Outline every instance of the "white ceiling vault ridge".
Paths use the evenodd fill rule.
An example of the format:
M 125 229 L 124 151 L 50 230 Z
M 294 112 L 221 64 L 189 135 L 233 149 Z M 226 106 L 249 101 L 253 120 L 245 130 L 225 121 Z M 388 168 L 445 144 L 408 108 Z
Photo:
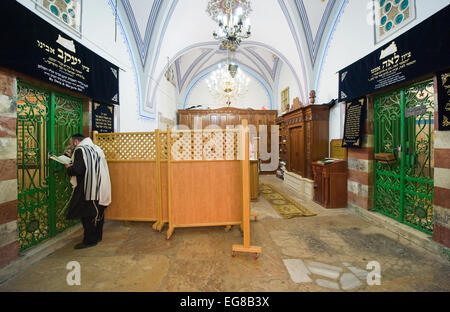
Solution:
M 157 16 L 162 4 L 162 0 L 122 0 L 128 20 L 132 28 L 132 33 L 138 47 L 141 60 L 144 67 L 148 51 Z
M 304 32 L 306 36 L 308 49 L 312 63 L 315 63 L 318 51 L 324 32 L 326 26 L 328 22 L 333 8 L 337 0 L 320 1 L 302 0 L 296 0 L 297 11 L 301 22 L 302 22 Z
M 178 92 L 181 93 L 188 84 L 201 72 L 206 68 L 211 66 L 223 63 L 229 58 L 230 62 L 240 65 L 245 65 L 258 75 L 258 80 L 263 79 L 270 87 L 273 92 L 276 76 L 280 62 L 280 58 L 272 53 L 267 53 L 265 49 L 252 46 L 246 47 L 228 55 L 226 51 L 217 50 L 217 44 L 214 43 L 210 48 L 204 49 L 193 49 L 189 52 L 184 54 L 176 59 L 175 63 Z
M 132 47 L 140 76 L 142 105 L 141 115 L 156 116 L 156 93 L 159 84 L 169 66 L 173 64 L 176 69 L 177 90 L 179 95 L 185 94 L 187 89 L 194 82 L 200 80 L 199 76 L 224 59 L 225 54 L 218 49 L 218 42 L 213 41 L 212 33 L 216 26 L 206 12 L 207 0 L 118 0 L 119 12 L 129 39 L 133 38 Z M 276 92 L 277 74 L 281 66 L 287 66 L 291 71 L 298 85 L 300 101 L 307 101 L 309 90 L 316 89 L 327 47 L 344 5 L 348 0 L 253 0 L 251 17 L 252 23 L 252 37 L 242 43 L 235 56 L 239 64 L 249 69 L 259 82 L 264 82 L 270 92 Z

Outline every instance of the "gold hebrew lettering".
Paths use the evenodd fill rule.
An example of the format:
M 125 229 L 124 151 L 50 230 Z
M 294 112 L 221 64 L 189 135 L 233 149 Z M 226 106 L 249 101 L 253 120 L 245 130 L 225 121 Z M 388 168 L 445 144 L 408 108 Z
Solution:
M 64 51 L 59 48 L 57 49 L 58 51 L 58 58 L 62 59 L 63 61 L 64 59 Z

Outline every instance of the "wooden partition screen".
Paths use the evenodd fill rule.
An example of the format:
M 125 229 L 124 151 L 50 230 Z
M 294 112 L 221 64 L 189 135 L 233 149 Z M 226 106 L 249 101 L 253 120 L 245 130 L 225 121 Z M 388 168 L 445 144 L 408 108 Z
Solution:
M 178 124 L 187 126 L 190 129 L 202 129 L 214 125 L 224 129 L 228 126 L 237 126 L 242 124 L 243 120 L 247 120 L 248 124 L 252 127 L 254 126 L 256 131 L 253 135 L 259 137 L 260 126 L 267 126 L 267 151 L 271 152 L 271 127 L 276 125 L 277 110 L 263 110 L 241 109 L 230 107 L 223 107 L 225 108 L 201 110 L 197 109 L 178 110 Z M 272 174 L 276 172 L 259 171 L 259 174 Z M 261 160 L 262 163 L 267 163 L 271 160 Z M 251 140 L 251 144 L 255 144 L 255 140 Z M 259 149 L 259 143 L 255 148 Z
M 168 223 L 167 239 L 169 239 L 177 227 L 222 226 L 241 225 L 244 229 L 244 237 L 249 236 L 250 227 L 244 226 L 249 219 L 250 211 L 250 194 L 246 192 L 250 184 L 249 170 L 242 170 L 249 166 L 248 149 L 248 125 L 244 122 L 244 126 L 237 129 L 191 130 L 168 130 L 164 132 L 158 130 L 150 133 L 112 133 L 102 134 L 94 133 L 94 143 L 102 148 L 107 158 L 110 174 L 112 190 L 112 202 L 105 212 L 105 219 L 110 220 L 137 221 L 155 221 L 153 228 L 160 231 Z M 260 253 L 257 251 L 253 248 L 251 252 Z

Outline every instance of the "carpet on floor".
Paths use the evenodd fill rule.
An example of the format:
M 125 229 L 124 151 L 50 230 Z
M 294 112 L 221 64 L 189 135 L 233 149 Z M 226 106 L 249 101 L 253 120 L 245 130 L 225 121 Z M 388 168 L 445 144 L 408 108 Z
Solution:
M 310 211 L 287 195 L 281 192 L 273 186 L 269 184 L 261 184 L 260 186 L 261 196 L 268 201 L 281 217 L 288 219 L 295 217 L 302 217 L 315 216 L 316 214 Z

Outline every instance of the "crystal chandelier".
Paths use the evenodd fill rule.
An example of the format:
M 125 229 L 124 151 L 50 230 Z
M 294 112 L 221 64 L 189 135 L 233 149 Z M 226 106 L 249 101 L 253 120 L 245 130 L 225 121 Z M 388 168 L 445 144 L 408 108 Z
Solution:
M 246 96 L 248 92 L 248 87 L 250 79 L 239 69 L 237 65 L 228 63 L 225 65 L 219 64 L 218 69 L 212 72 L 208 79 L 206 81 L 209 91 L 213 97 L 217 99 L 222 102 L 225 102 L 229 107 L 232 101 L 237 100 L 238 98 Z
M 251 33 L 250 28 L 251 30 L 250 20 L 248 16 L 251 10 L 250 0 L 210 0 L 208 3 L 207 11 L 213 20 L 217 22 L 219 27 L 217 31 L 214 31 L 213 35 L 215 39 L 220 41 L 220 47 L 224 50 L 236 51 L 242 40 L 250 37 Z

